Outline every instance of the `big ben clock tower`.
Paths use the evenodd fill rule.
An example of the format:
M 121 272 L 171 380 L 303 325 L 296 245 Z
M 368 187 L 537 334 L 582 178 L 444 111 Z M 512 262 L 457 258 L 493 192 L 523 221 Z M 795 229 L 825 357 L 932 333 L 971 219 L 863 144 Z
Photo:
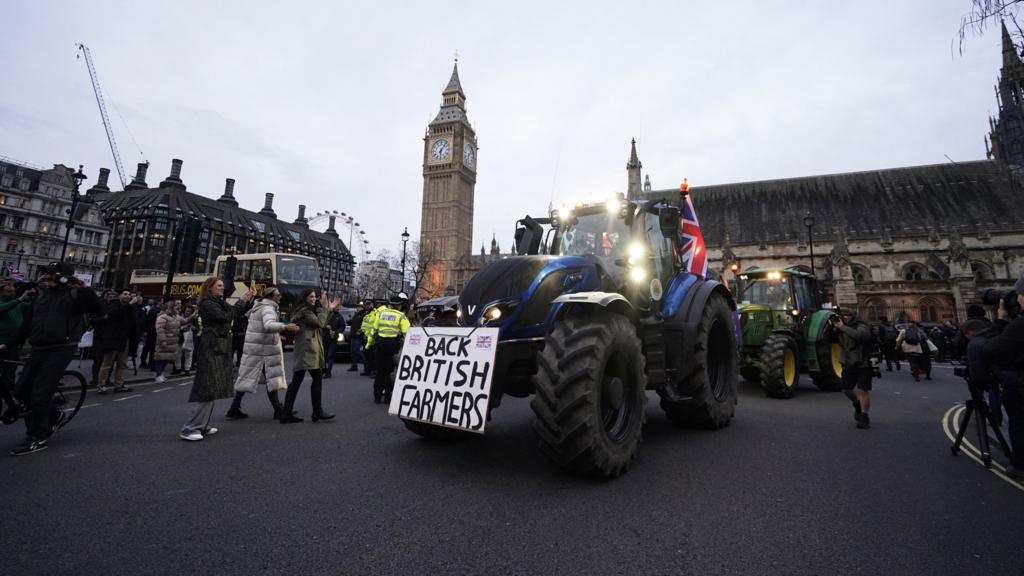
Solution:
M 452 272 L 457 259 L 470 256 L 472 250 L 474 193 L 477 164 L 477 144 L 474 130 L 468 120 L 465 111 L 465 96 L 460 83 L 456 61 L 450 80 L 442 93 L 442 104 L 436 117 L 429 124 L 424 140 L 423 175 L 424 179 L 421 224 L 420 260 L 427 268 L 419 295 L 423 297 L 435 297 L 458 291 L 461 287 Z

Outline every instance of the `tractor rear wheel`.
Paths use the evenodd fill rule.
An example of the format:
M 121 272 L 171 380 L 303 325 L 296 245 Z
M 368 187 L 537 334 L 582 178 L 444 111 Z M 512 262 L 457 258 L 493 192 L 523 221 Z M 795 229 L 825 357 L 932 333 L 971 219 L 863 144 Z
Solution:
M 731 308 L 724 296 L 713 292 L 702 313 L 697 327 L 693 358 L 682 358 L 682 365 L 693 365 L 692 371 L 676 388 L 675 393 L 685 396 L 679 400 L 662 391 L 661 407 L 669 419 L 677 424 L 700 428 L 717 429 L 728 425 L 733 417 L 737 400 L 737 386 L 738 354 Z
M 840 362 L 841 352 L 841 346 L 836 342 L 823 340 L 816 343 L 815 350 L 820 370 L 811 374 L 813 382 L 822 391 L 838 391 L 842 389 L 842 375 L 843 369 Z
M 629 469 L 641 438 L 641 429 L 645 418 L 646 396 L 645 362 L 639 337 L 633 324 L 623 315 L 588 310 L 584 316 L 568 316 L 555 322 L 554 328 L 546 337 L 545 348 L 539 356 L 536 391 L 530 405 L 536 416 L 534 428 L 539 437 L 540 447 L 554 463 L 573 473 L 615 478 Z
M 797 345 L 794 338 L 786 334 L 770 334 L 762 347 L 761 358 L 762 369 L 760 382 L 766 394 L 770 397 L 787 399 L 792 398 L 796 390 L 799 374 L 798 356 Z

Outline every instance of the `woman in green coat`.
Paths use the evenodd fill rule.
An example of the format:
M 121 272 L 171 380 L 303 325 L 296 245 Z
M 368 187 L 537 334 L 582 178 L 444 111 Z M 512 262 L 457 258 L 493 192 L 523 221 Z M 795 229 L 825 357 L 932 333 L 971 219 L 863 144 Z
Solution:
M 203 282 L 199 296 L 199 314 L 202 330 L 198 345 L 194 352 L 196 374 L 188 401 L 200 403 L 179 434 L 182 439 L 192 441 L 202 440 L 206 436 L 215 434 L 217 430 L 208 426 L 215 399 L 231 398 L 234 394 L 233 386 L 231 352 L 231 323 L 238 316 L 242 315 L 255 294 L 254 290 L 249 290 L 232 306 L 224 300 L 224 281 L 218 277 L 212 277 Z
M 316 313 L 316 295 L 314 290 L 306 289 L 300 293 L 298 304 L 292 312 L 290 321 L 301 328 L 294 342 L 293 357 L 295 361 L 292 379 L 287 390 L 284 407 L 282 408 L 280 422 L 285 423 L 300 422 L 304 420 L 294 415 L 292 411 L 297 394 L 306 372 L 310 373 L 312 381 L 310 392 L 313 411 L 312 416 L 313 422 L 326 421 L 332 419 L 335 415 L 324 411 L 322 407 L 322 386 L 324 358 L 324 350 L 321 333 L 328 322 L 331 312 L 340 306 L 340 298 L 336 297 L 333 301 L 328 301 L 326 293 L 321 296 L 319 314 Z

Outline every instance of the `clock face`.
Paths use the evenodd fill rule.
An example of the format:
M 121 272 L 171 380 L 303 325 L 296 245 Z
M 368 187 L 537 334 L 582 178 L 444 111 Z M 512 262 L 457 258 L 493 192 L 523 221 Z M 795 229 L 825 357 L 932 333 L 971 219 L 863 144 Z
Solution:
M 471 167 L 474 165 L 475 159 L 475 153 L 473 148 L 471 144 L 467 143 L 464 146 L 464 156 L 463 160 L 465 165 Z
M 437 139 L 431 147 L 431 155 L 434 160 L 440 161 L 448 159 L 450 155 L 451 149 L 450 143 L 445 139 Z

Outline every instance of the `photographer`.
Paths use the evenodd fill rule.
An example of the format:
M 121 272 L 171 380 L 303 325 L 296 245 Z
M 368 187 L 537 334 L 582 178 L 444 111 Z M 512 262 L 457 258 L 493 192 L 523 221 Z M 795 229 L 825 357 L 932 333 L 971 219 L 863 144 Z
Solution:
M 63 417 L 63 412 L 52 408 L 52 399 L 60 380 L 60 376 L 75 354 L 78 342 L 84 330 L 86 313 L 102 313 L 105 308 L 98 296 L 79 279 L 74 277 L 74 265 L 66 262 L 54 262 L 49 265 L 45 275 L 39 280 L 39 295 L 26 311 L 21 329 L 9 343 L 0 348 L 19 348 L 27 340 L 31 346 L 31 352 L 18 382 L 17 399 L 30 410 L 26 420 L 27 436 L 23 444 L 12 451 L 13 456 L 27 454 L 47 448 L 47 439 Z
M 1001 399 L 1008 418 L 1009 440 L 1012 454 L 1010 463 L 1006 468 L 1006 474 L 1019 480 L 1024 480 L 1024 317 L 1021 313 L 1021 309 L 1024 304 L 1024 276 L 1015 283 L 1014 292 L 999 300 L 996 320 L 988 331 L 983 350 L 984 358 L 997 372 L 1002 388 Z M 1016 301 L 1006 301 L 1012 297 Z
M 842 350 L 840 361 L 843 367 L 842 386 L 844 393 L 854 406 L 856 427 L 860 429 L 870 429 L 869 411 L 870 407 L 870 393 L 874 371 L 868 350 L 874 339 L 870 326 L 859 319 L 853 311 L 843 310 L 830 321 L 839 334 L 839 340 Z

